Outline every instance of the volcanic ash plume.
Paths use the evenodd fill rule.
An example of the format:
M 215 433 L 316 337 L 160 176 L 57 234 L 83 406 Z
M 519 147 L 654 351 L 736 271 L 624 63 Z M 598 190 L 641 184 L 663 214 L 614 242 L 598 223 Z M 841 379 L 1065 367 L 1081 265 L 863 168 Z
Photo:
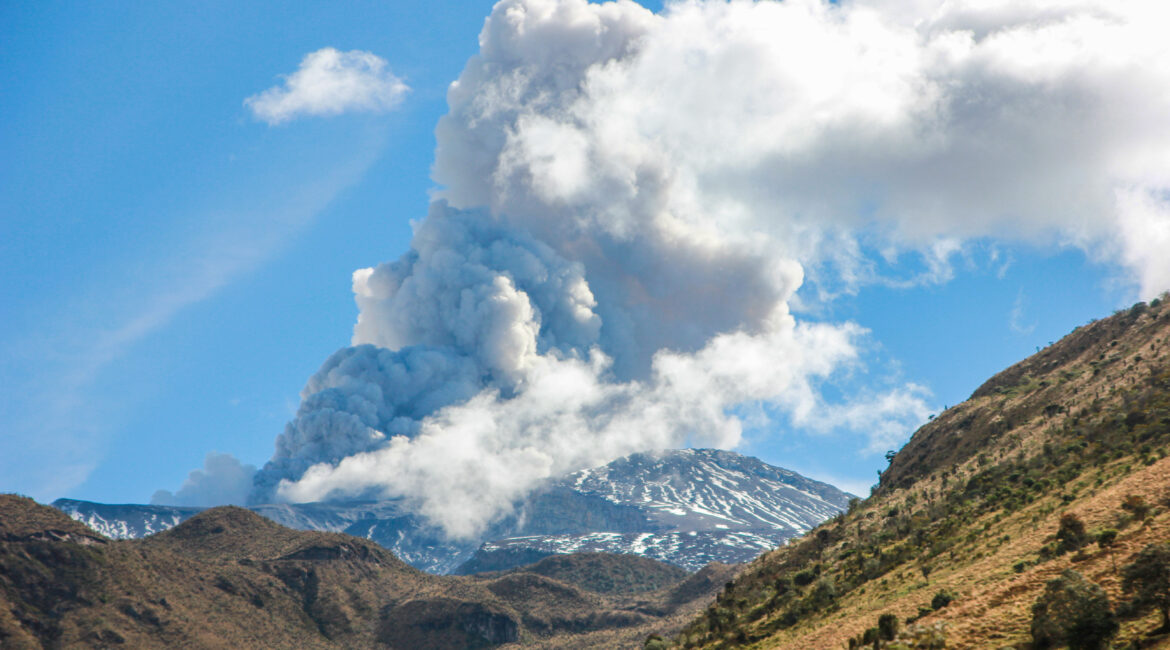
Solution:
M 257 475 L 252 499 L 306 501 L 345 497 L 404 497 L 453 536 L 473 536 L 543 478 L 638 451 L 691 443 L 727 447 L 740 441 L 745 411 L 778 417 L 778 426 L 868 433 L 870 450 L 897 440 L 927 416 L 922 388 L 907 384 L 829 404 L 817 388 L 859 365 L 865 331 L 853 324 L 796 322 L 788 306 L 807 273 L 847 291 L 880 278 L 874 259 L 917 258 L 937 271 L 921 281 L 945 281 L 949 260 L 970 238 L 985 237 L 1074 245 L 1127 268 L 1147 293 L 1170 284 L 1161 250 L 1169 249 L 1170 64 L 1151 3 L 1110 1 L 988 3 L 886 1 L 678 2 L 657 16 L 631 2 L 590 4 L 582 0 L 504 0 L 495 7 L 480 36 L 481 49 L 449 89 L 449 114 L 440 120 L 434 177 L 442 187 L 401 259 L 353 274 L 359 314 L 351 347 L 335 353 L 306 385 L 298 415 L 278 438 L 275 456 Z

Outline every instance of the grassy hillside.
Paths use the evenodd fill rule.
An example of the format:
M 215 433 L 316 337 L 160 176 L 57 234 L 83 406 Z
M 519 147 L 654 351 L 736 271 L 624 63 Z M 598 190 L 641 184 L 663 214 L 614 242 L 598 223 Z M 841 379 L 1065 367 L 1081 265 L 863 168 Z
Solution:
M 799 648 L 873 647 L 879 621 L 884 614 L 888 637 L 899 627 L 901 642 L 876 641 L 878 647 L 938 647 L 957 648 L 1030 648 L 1033 607 L 1048 583 L 1070 568 L 1101 587 L 1121 621 L 1113 647 L 1170 647 L 1170 638 L 1154 633 L 1163 620 L 1157 612 L 1128 605 L 1134 593 L 1123 593 L 1122 573 L 1139 552 L 1151 544 L 1170 541 L 1170 313 L 1166 302 L 1153 300 L 1078 329 L 1059 342 L 990 379 L 964 403 L 949 409 L 920 429 L 890 463 L 873 495 L 800 539 L 758 558 L 721 592 L 716 602 L 677 636 L 649 646 Z
M 461 577 L 434 576 L 413 569 L 373 542 L 347 535 L 289 530 L 240 507 L 212 508 L 166 532 L 140 540 L 113 541 L 100 536 L 59 511 L 15 495 L 0 495 L 0 647 L 219 647 L 312 648 L 318 647 L 471 648 L 517 644 L 529 647 L 606 647 L 635 645 L 651 632 L 672 633 L 705 604 L 735 569 L 717 564 L 689 578 L 672 567 L 641 558 L 590 555 L 557 559 L 501 575 Z

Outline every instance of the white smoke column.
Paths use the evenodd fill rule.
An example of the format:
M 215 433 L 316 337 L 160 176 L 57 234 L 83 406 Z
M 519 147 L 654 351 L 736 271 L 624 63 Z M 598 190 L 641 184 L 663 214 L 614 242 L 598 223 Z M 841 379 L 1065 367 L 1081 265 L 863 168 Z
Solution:
M 434 177 L 444 188 L 402 260 L 354 273 L 360 314 L 352 348 L 335 354 L 305 388 L 300 414 L 279 439 L 275 457 L 258 476 L 256 496 L 306 500 L 343 496 L 405 496 L 454 535 L 473 535 L 544 477 L 639 450 L 693 443 L 734 446 L 743 425 L 731 412 L 739 404 L 766 403 L 793 424 L 815 430 L 872 429 L 871 449 L 897 439 L 926 416 L 923 391 L 912 384 L 832 406 L 819 395 L 818 384 L 857 365 L 863 330 L 851 324 L 799 324 L 787 308 L 807 269 L 834 269 L 847 284 L 871 281 L 873 255 L 921 254 L 935 282 L 948 278 L 947 260 L 971 237 L 1071 244 L 1127 269 L 1146 296 L 1165 288 L 1170 276 L 1161 247 L 1170 226 L 1170 61 L 1161 28 L 1167 23 L 1161 3 L 1092 0 L 1037 2 L 878 1 L 678 2 L 656 16 L 630 1 L 593 5 L 581 0 L 504 0 L 495 7 L 481 34 L 481 48 L 449 91 L 450 113 L 440 121 Z

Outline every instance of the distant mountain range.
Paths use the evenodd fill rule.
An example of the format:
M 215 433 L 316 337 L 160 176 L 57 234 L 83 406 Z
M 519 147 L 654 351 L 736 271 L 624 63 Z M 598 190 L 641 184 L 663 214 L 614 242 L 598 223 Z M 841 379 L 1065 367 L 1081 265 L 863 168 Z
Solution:
M 240 507 L 210 508 L 163 532 L 140 539 L 108 540 L 56 510 L 20 496 L 0 494 L 0 648 L 409 648 L 418 650 L 522 645 L 580 650 L 639 647 L 648 635 L 676 630 L 732 578 L 737 566 L 713 564 L 694 574 L 641 556 L 597 554 L 558 555 L 518 570 L 464 577 L 431 575 L 411 568 L 371 541 L 340 534 L 290 530 Z
M 549 482 L 517 506 L 515 514 L 497 523 L 479 540 L 451 541 L 399 501 L 255 505 L 249 509 L 277 523 L 295 529 L 345 533 L 375 541 L 415 567 L 434 573 L 469 573 L 504 570 L 527 564 L 551 555 L 587 551 L 641 555 L 694 571 L 710 562 L 739 563 L 799 535 L 844 509 L 852 496 L 831 486 L 745 456 L 726 451 L 689 449 L 631 455 L 601 467 L 583 470 Z M 200 508 L 145 505 L 117 505 L 62 499 L 51 504 L 76 520 L 113 539 L 139 538 L 169 529 L 200 512 Z

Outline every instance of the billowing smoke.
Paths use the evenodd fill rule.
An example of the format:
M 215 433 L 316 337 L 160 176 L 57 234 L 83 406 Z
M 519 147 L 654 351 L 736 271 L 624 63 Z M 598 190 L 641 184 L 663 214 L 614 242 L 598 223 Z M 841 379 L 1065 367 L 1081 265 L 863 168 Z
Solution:
M 343 497 L 405 497 L 454 536 L 473 535 L 543 478 L 640 450 L 689 444 L 734 446 L 744 430 L 743 411 L 779 416 L 782 423 L 807 429 L 869 431 L 872 450 L 903 436 L 928 413 L 922 388 L 909 384 L 831 404 L 818 390 L 822 383 L 859 366 L 866 333 L 855 324 L 798 322 L 788 308 L 806 275 L 852 287 L 886 280 L 874 270 L 912 256 L 925 264 L 934 282 L 948 278 L 948 261 L 969 239 L 986 237 L 1075 246 L 1123 269 L 1147 296 L 1170 286 L 1170 67 L 1160 3 L 1121 0 L 981 1 L 897 0 L 672 3 L 658 16 L 629 1 L 590 4 L 583 0 L 502 0 L 484 25 L 478 53 L 449 90 L 449 114 L 439 122 L 434 178 L 442 187 L 402 259 L 353 274 L 360 314 L 351 347 L 335 353 L 305 387 L 299 412 L 277 441 L 276 455 L 257 475 L 252 498 L 304 501 Z
M 191 471 L 179 490 L 174 493 L 167 490 L 157 490 L 152 497 L 151 503 L 161 505 L 195 506 L 216 505 L 244 505 L 252 489 L 256 470 L 255 466 L 243 464 L 230 454 L 211 452 L 205 457 L 204 468 Z

